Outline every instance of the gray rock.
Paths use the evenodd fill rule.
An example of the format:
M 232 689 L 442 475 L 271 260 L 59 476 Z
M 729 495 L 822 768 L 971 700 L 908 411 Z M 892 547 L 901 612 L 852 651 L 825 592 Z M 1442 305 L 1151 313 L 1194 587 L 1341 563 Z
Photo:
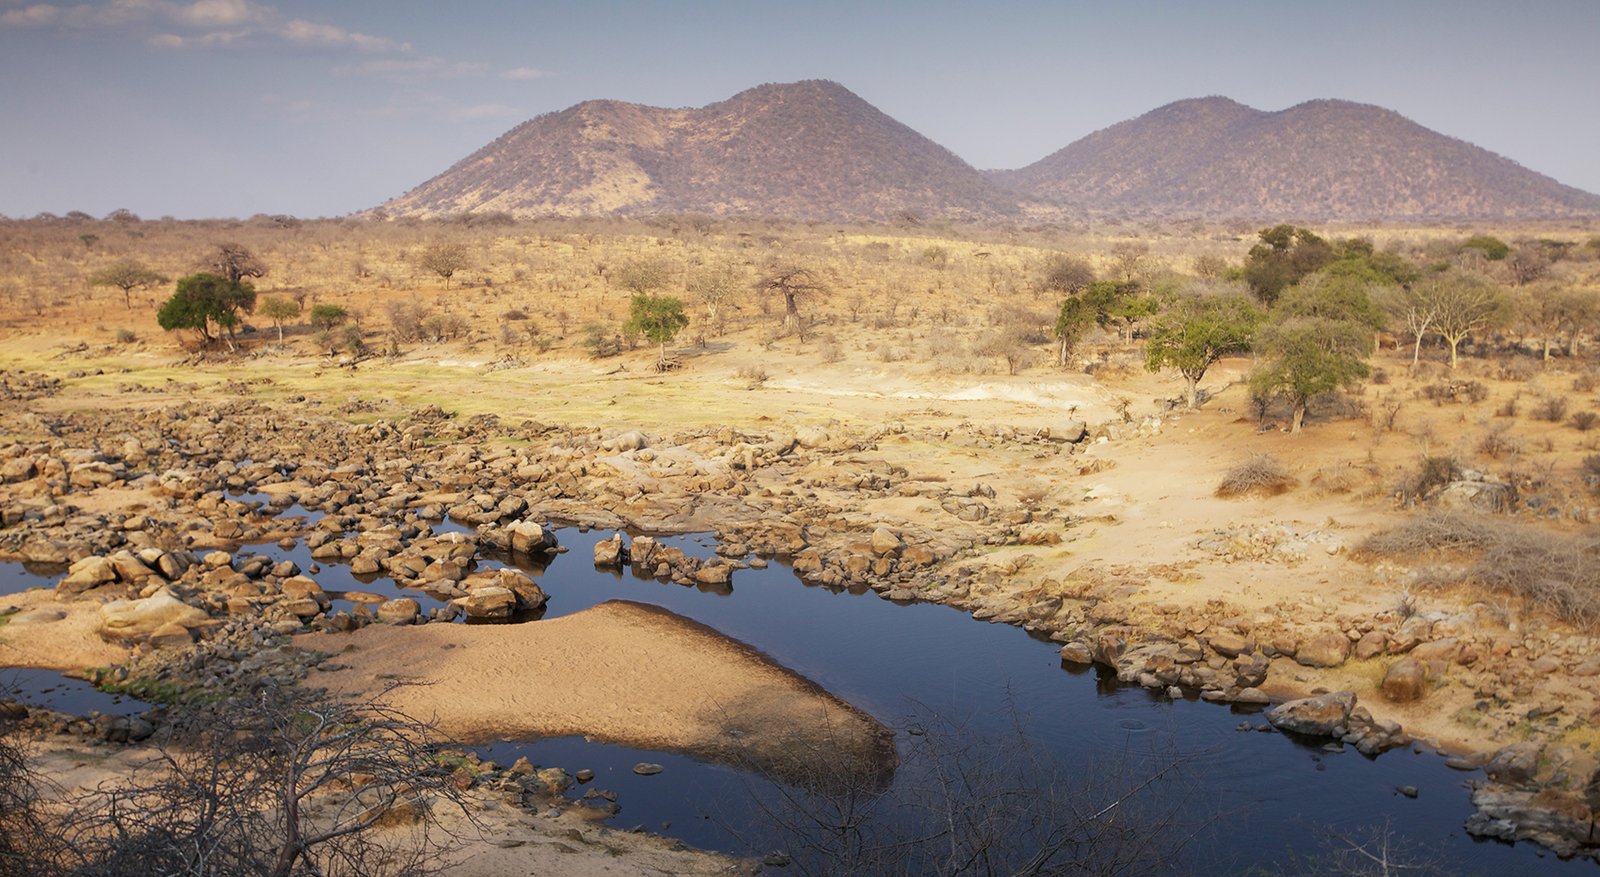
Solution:
M 1342 691 L 1289 701 L 1266 710 L 1266 717 L 1273 726 L 1286 731 L 1315 736 L 1342 736 L 1348 729 L 1350 714 L 1356 703 L 1356 695 L 1350 691 Z

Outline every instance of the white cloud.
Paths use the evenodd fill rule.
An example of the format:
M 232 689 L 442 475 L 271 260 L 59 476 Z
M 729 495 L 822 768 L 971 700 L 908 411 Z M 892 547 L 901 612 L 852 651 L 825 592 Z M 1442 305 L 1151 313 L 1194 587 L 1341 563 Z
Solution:
M 53 23 L 61 17 L 62 10 L 58 7 L 48 4 L 35 4 L 23 8 L 10 10 L 0 14 L 0 26 L 21 27 L 30 27 L 45 26 Z
M 505 70 L 499 74 L 499 78 L 508 80 L 521 81 L 538 79 L 549 75 L 548 71 L 536 68 L 523 66 Z
M 174 0 L 111 0 L 99 3 L 62 4 L 38 3 L 0 13 L 0 27 L 61 27 L 77 29 L 131 30 L 136 37 L 142 30 L 149 45 L 172 49 L 224 45 L 250 40 L 267 43 L 279 42 L 301 47 L 352 50 L 369 54 L 407 54 L 413 51 L 409 44 L 385 37 L 351 31 L 332 24 L 284 16 L 277 8 L 247 0 L 196 0 L 187 3 Z

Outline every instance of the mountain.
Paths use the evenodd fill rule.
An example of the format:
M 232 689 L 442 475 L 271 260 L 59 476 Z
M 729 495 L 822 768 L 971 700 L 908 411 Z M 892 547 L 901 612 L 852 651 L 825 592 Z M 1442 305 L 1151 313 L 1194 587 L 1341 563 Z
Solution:
M 1382 107 L 1335 100 L 1314 100 L 1277 112 L 1263 112 L 1219 96 L 1179 101 L 1089 135 L 1023 169 L 989 172 L 990 178 L 1023 195 L 1056 204 L 1072 212 L 1121 212 L 1135 215 L 1348 220 L 1506 219 L 1600 214 L 1600 196 L 1569 187 L 1486 150 L 1432 131 Z
M 666 109 L 608 100 L 590 101 L 527 121 L 415 189 L 380 206 L 388 215 L 426 217 L 473 211 L 505 211 L 520 216 L 664 213 L 754 214 L 825 220 L 888 219 L 907 214 L 977 219 L 1016 213 L 1019 199 L 949 152 L 834 82 L 816 80 L 754 87 L 721 102 L 696 109 Z

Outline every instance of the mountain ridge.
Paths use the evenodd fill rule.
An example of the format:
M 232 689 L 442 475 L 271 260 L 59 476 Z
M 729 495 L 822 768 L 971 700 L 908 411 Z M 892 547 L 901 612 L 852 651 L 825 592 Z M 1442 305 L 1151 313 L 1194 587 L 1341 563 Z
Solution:
M 1179 100 L 1092 133 L 1021 169 L 981 171 L 834 81 L 760 84 L 699 108 L 664 108 L 607 99 L 588 100 L 523 122 L 419 186 L 369 212 L 375 215 L 430 217 L 497 210 L 521 216 L 680 213 L 777 216 L 805 220 L 879 221 L 927 217 L 973 220 L 1096 216 L 1334 220 L 1365 221 L 1551 218 L 1600 214 L 1600 196 L 1567 186 L 1473 144 L 1425 128 L 1391 109 L 1324 97 L 1275 111 L 1261 111 L 1221 95 Z

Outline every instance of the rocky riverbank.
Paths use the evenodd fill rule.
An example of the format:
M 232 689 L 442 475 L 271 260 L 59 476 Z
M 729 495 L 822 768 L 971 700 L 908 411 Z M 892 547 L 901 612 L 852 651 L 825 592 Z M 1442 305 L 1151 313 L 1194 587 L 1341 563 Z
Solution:
M 0 663 L 68 666 L 50 631 L 93 615 L 102 639 L 124 646 L 121 673 L 181 682 L 238 661 L 197 659 L 235 618 L 273 636 L 450 621 L 462 614 L 501 620 L 536 613 L 546 595 L 525 573 L 477 569 L 484 552 L 547 553 L 550 521 L 653 533 L 715 532 L 720 559 L 698 560 L 644 538 L 603 542 L 593 559 L 673 581 L 734 588 L 743 565 L 783 557 L 809 582 L 955 606 L 981 619 L 1024 626 L 1063 643 L 1063 660 L 1113 667 L 1121 679 L 1182 696 L 1260 705 L 1322 695 L 1314 721 L 1283 705 L 1272 714 L 1283 729 L 1335 737 L 1372 754 L 1425 737 L 1490 767 L 1472 830 L 1492 836 L 1532 837 L 1564 855 L 1590 851 L 1587 828 L 1599 779 L 1585 738 L 1594 696 L 1568 695 L 1600 669 L 1593 640 L 1533 621 L 1512 622 L 1486 603 L 1434 607 L 1351 605 L 1317 596 L 1245 603 L 1224 592 L 1182 600 L 1151 587 L 1160 578 L 1175 592 L 1194 576 L 1362 575 L 1403 584 L 1404 568 L 1365 569 L 1345 559 L 1336 528 L 1215 526 L 1192 542 L 1205 567 L 1114 564 L 1073 552 L 1117 529 L 1123 514 L 1094 483 L 1122 447 L 1156 443 L 1171 418 L 1026 430 L 969 424 L 887 425 L 867 431 L 817 426 L 759 431 L 720 427 L 658 434 L 482 416 L 462 419 L 430 406 L 364 424 L 364 409 L 313 414 L 295 404 L 239 403 L 18 417 L 0 448 L 0 551 L 13 558 L 71 566 L 54 593 L 5 598 L 19 607 L 0 647 Z M 416 599 L 398 598 L 337 609 L 311 569 L 254 555 L 249 543 L 300 540 L 318 561 L 391 577 L 442 604 L 426 612 Z M 1052 473 L 1049 482 L 1011 476 L 1006 467 Z M 447 517 L 473 532 L 441 532 Z

